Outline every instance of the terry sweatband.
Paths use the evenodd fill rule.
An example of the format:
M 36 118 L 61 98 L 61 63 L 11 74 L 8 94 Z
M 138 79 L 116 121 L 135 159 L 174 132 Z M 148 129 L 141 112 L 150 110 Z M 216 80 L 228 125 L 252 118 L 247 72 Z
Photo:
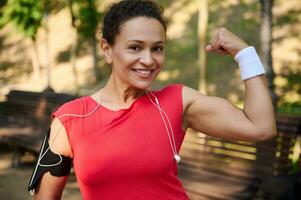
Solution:
M 240 69 L 241 79 L 244 80 L 252 78 L 265 73 L 264 67 L 254 47 L 252 46 L 248 46 L 250 47 L 247 47 L 238 52 L 236 56 L 234 58 L 235 60 L 238 64 Z

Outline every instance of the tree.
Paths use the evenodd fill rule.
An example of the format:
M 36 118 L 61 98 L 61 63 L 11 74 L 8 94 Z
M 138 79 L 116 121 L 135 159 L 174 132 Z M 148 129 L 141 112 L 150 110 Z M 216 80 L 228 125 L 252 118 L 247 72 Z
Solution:
M 78 39 L 78 35 L 87 40 L 91 43 L 93 55 L 93 61 L 94 65 L 93 66 L 95 78 L 95 82 L 100 80 L 100 71 L 97 64 L 98 59 L 97 46 L 96 31 L 98 23 L 100 17 L 100 13 L 98 11 L 94 0 L 88 0 L 84 1 L 78 0 L 68 0 L 69 8 L 72 20 L 72 26 L 76 31 L 75 36 L 75 40 L 71 50 L 71 60 L 73 67 L 74 74 L 76 75 L 76 70 L 75 63 L 77 47 Z
M 267 80 L 268 80 L 268 86 L 274 107 L 276 109 L 277 97 L 274 91 L 274 85 L 273 81 L 275 75 L 273 70 L 272 53 L 272 8 L 274 1 L 272 0 L 260 0 L 261 8 L 261 28 L 260 33 L 261 49 L 262 61 L 265 67 Z M 275 175 L 275 170 L 278 166 L 275 165 L 276 161 L 277 141 L 277 136 L 267 141 L 259 143 L 256 143 L 257 149 L 256 154 L 256 158 L 257 166 L 269 166 L 266 168 L 257 168 L 256 175 L 260 178 L 267 176 L 271 176 Z M 268 156 L 270 159 L 266 159 Z
M 43 16 L 43 8 L 42 1 L 30 0 L 8 0 L 7 4 L 3 8 L 3 13 L 1 16 L 1 24 L 6 24 L 11 22 L 17 30 L 21 31 L 25 36 L 31 39 L 32 49 L 31 53 L 31 57 L 34 75 L 36 77 L 40 75 L 40 68 L 39 57 L 36 45 L 36 38 L 37 32 L 40 27 Z
M 78 30 L 79 34 L 84 38 L 89 40 L 92 46 L 93 57 L 94 65 L 93 64 L 94 69 L 94 73 L 96 81 L 100 81 L 100 72 L 97 64 L 98 58 L 97 48 L 96 29 L 97 29 L 100 16 L 100 14 L 98 11 L 94 0 L 88 0 L 84 1 L 78 1 L 79 6 L 78 15 L 78 22 L 79 20 Z
M 206 49 L 206 37 L 208 21 L 208 1 L 206 0 L 200 0 L 199 3 L 199 9 L 198 28 L 198 38 L 199 52 L 198 61 L 200 69 L 200 73 L 199 88 L 200 91 L 206 94 L 207 92 L 206 73 L 206 64 L 207 66 L 206 52 L 205 47 Z
M 277 100 L 277 97 L 274 90 L 275 86 L 273 81 L 275 76 L 273 69 L 272 54 L 272 9 L 274 2 L 274 0 L 260 0 L 261 8 L 261 29 L 260 34 L 261 46 L 261 50 L 262 60 L 265 67 L 267 79 L 268 81 L 268 85 L 272 99 L 273 104 L 276 109 Z
M 76 18 L 74 14 L 73 7 L 73 0 L 68 0 L 68 6 L 71 17 L 71 24 L 75 31 L 74 34 L 73 44 L 71 46 L 71 50 L 70 54 L 71 64 L 74 80 L 75 87 L 76 91 L 76 95 L 77 94 L 79 90 L 79 86 L 77 78 L 76 61 L 77 50 L 78 36 L 76 29 Z

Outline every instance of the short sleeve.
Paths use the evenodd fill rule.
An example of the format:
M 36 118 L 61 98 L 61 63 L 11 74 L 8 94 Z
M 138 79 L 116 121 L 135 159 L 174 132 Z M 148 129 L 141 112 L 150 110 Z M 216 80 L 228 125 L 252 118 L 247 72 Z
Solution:
M 182 126 L 183 118 L 183 97 L 182 92 L 184 85 L 182 84 L 171 84 L 161 90 L 160 90 L 156 92 L 155 93 L 162 108 L 166 113 L 173 123 L 174 128 L 178 130 L 182 130 L 184 131 Z
M 77 99 L 65 103 L 59 107 L 58 108 L 58 109 L 53 112 L 52 111 L 52 115 L 53 119 L 56 118 L 61 122 L 65 129 L 67 133 L 69 139 L 70 135 L 71 134 L 69 134 L 72 127 L 70 126 L 72 125 L 71 122 L 72 114 L 77 114 L 76 112 L 76 108 L 78 108 L 78 99 Z

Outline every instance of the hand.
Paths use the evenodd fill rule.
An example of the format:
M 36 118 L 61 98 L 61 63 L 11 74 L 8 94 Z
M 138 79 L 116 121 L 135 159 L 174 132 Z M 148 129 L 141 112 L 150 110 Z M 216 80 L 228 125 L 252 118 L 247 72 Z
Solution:
M 234 34 L 225 28 L 220 28 L 214 33 L 213 37 L 210 42 L 206 47 L 206 50 L 209 52 L 214 52 L 222 54 L 229 54 L 233 56 L 233 57 L 241 50 L 249 46 L 248 45 L 248 44 L 244 42 L 244 41 Z

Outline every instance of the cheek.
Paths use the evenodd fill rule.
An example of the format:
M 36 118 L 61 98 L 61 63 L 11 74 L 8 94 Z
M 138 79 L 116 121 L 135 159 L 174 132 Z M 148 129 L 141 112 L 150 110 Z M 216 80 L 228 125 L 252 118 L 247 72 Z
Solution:
M 115 61 L 115 63 L 118 65 L 121 65 L 121 67 L 129 67 L 127 66 L 134 62 L 138 60 L 138 59 L 137 55 L 129 54 L 123 53 L 125 54 L 117 54 L 115 58 L 116 63 Z
M 163 66 L 165 62 L 165 56 L 163 55 L 161 56 L 159 56 L 159 57 L 155 59 L 158 66 L 159 65 L 160 67 L 164 67 Z

